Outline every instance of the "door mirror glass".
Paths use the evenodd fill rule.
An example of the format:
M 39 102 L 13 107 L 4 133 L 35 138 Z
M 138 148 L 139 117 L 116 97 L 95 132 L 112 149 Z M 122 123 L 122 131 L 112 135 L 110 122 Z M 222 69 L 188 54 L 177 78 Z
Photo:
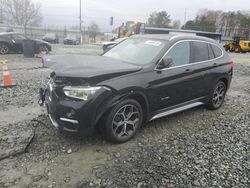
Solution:
M 164 56 L 159 63 L 157 67 L 157 69 L 162 69 L 167 68 L 173 65 L 173 59 L 169 56 Z

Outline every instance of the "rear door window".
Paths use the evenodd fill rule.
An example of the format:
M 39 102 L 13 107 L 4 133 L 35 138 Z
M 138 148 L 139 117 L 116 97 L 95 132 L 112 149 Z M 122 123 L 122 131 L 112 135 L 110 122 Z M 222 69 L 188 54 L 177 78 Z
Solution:
M 194 41 L 190 43 L 192 44 L 192 50 L 191 55 L 192 53 L 191 63 L 193 63 L 209 60 L 209 56 L 208 45 L 206 42 L 200 42 Z
M 171 57 L 173 61 L 173 63 L 172 67 L 177 66 L 179 66 L 187 64 L 190 62 L 190 42 L 186 41 L 185 41 L 178 43 L 174 45 L 172 49 L 169 51 L 167 55 Z
M 215 58 L 217 58 L 221 56 L 222 56 L 222 50 L 217 46 L 213 44 L 211 45 L 215 56 Z

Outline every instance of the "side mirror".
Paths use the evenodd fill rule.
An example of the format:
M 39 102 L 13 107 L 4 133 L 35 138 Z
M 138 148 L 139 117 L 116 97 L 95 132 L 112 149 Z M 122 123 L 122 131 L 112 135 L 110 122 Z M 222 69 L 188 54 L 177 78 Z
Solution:
M 162 69 L 170 67 L 173 63 L 173 59 L 169 56 L 164 56 L 159 63 L 157 67 L 157 69 Z

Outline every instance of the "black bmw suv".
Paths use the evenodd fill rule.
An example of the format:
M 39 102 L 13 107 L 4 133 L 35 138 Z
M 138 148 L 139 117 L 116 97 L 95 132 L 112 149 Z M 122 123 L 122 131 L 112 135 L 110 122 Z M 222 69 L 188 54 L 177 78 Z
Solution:
M 98 56 L 69 55 L 60 58 L 56 61 L 52 59 L 46 59 L 50 62 L 56 62 L 51 68 L 54 70 L 51 75 L 46 89 L 40 89 L 40 99 L 45 102 L 48 111 L 49 117 L 53 125 L 61 130 L 73 132 L 86 131 L 89 129 L 97 128 L 103 132 L 108 140 L 113 142 L 120 143 L 127 141 L 132 138 L 143 123 L 165 116 L 201 105 L 205 105 L 208 109 L 217 109 L 221 107 L 232 78 L 233 68 L 233 63 L 221 45 L 211 39 L 195 36 L 173 35 L 135 35 L 117 45 L 102 55 Z

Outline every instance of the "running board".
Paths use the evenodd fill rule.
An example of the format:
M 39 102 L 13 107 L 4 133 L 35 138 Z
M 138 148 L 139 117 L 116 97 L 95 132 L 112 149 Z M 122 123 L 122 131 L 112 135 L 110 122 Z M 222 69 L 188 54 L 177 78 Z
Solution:
M 158 114 L 152 117 L 150 120 L 151 121 L 155 119 L 156 119 L 166 116 L 182 111 L 192 108 L 205 104 L 201 102 L 196 102 L 194 103 L 193 103 L 183 106 L 172 109 Z

